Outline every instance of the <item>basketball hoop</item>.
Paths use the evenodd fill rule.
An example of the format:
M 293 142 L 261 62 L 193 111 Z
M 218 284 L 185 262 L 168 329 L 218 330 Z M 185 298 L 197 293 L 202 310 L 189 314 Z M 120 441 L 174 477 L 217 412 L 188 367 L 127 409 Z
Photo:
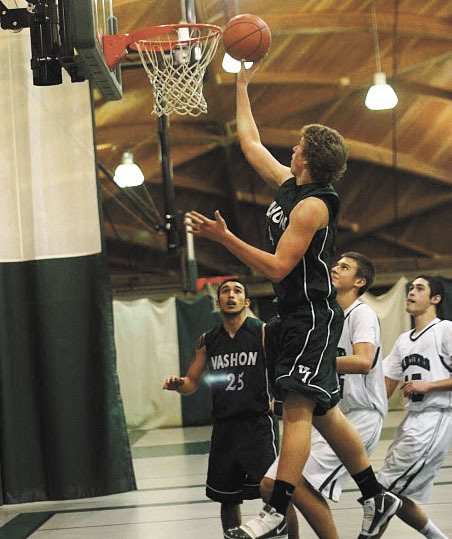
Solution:
M 142 29 L 126 35 L 104 36 L 104 51 L 110 68 L 116 66 L 126 48 L 137 51 L 152 86 L 155 101 L 153 112 L 158 116 L 174 114 L 197 116 L 207 112 L 207 105 L 202 92 L 204 74 L 216 51 L 222 30 L 219 26 L 208 24 L 180 23 L 179 24 L 163 25 Z

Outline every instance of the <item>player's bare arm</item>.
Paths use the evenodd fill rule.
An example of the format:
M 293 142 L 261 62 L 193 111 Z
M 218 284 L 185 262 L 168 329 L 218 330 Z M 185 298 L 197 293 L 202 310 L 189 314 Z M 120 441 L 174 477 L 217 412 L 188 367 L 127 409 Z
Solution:
M 273 282 L 279 282 L 289 274 L 302 258 L 308 248 L 315 233 L 319 230 L 327 226 L 329 216 L 326 204 L 313 196 L 298 203 L 290 214 L 289 224 L 278 242 L 276 252 L 272 254 L 259 249 L 246 243 L 230 232 L 219 211 L 215 211 L 215 220 L 210 219 L 195 211 L 186 213 L 186 217 L 191 223 L 192 229 L 191 233 L 220 243 L 238 258 L 252 269 L 262 274 Z
M 388 399 L 390 398 L 396 389 L 399 383 L 399 381 L 385 376 L 385 383 L 386 391 Z
M 248 70 L 242 68 L 237 77 L 236 117 L 237 121 L 237 135 L 243 152 L 247 160 L 262 178 L 265 182 L 274 187 L 278 187 L 286 180 L 292 176 L 291 169 L 279 162 L 263 145 L 251 109 L 248 93 L 248 85 L 252 77 L 259 67 L 259 61 Z
M 186 376 L 182 377 L 172 375 L 165 380 L 162 388 L 171 391 L 176 391 L 181 394 L 186 395 L 193 393 L 197 390 L 203 372 L 206 366 L 207 358 L 205 342 L 205 334 L 202 334 L 198 341 L 194 357 L 187 372 Z
M 452 378 L 433 381 L 427 381 L 413 380 L 406 382 L 402 384 L 401 388 L 405 396 L 409 396 L 413 394 L 425 394 L 436 391 L 452 391 Z
M 371 371 L 374 359 L 375 359 L 375 345 L 368 342 L 353 343 L 353 354 L 348 356 L 340 356 L 336 358 L 336 369 L 339 374 L 367 374 Z

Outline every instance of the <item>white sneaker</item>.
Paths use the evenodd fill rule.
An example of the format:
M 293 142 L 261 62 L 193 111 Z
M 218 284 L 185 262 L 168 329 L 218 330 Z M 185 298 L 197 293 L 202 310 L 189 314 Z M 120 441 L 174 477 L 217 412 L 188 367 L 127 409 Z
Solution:
M 287 524 L 285 516 L 277 512 L 274 508 L 269 505 L 265 505 L 262 511 L 255 517 L 241 526 L 227 530 L 224 534 L 224 539 L 287 539 Z
M 402 502 L 397 496 L 390 492 L 384 491 L 372 498 L 365 500 L 358 500 L 363 506 L 364 511 L 361 534 L 359 535 L 358 539 L 363 539 L 372 537 L 378 534 L 381 527 L 385 525 L 401 506 Z

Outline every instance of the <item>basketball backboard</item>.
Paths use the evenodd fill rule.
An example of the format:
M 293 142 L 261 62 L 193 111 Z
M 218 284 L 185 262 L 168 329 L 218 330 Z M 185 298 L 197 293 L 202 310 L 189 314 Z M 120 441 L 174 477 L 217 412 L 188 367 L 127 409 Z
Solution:
M 117 33 L 117 24 L 113 9 L 113 0 L 59 0 L 67 3 L 69 10 L 65 16 L 69 19 L 72 30 L 73 45 L 76 52 L 75 61 L 79 68 L 79 72 L 87 79 L 93 80 L 107 100 L 113 100 L 122 98 L 122 87 L 120 73 L 120 68 L 110 71 L 104 58 L 102 39 L 104 35 Z
M 48 86 L 62 83 L 61 69 L 65 69 L 71 77 L 72 82 L 80 82 L 88 79 L 93 80 L 108 101 L 122 98 L 122 87 L 119 67 L 112 71 L 108 68 L 103 51 L 103 36 L 117 33 L 117 22 L 113 10 L 113 0 L 17 0 L 11 5 L 0 0 L 0 22 L 3 29 L 16 31 L 25 28 L 30 28 L 33 80 L 34 84 L 40 86 Z

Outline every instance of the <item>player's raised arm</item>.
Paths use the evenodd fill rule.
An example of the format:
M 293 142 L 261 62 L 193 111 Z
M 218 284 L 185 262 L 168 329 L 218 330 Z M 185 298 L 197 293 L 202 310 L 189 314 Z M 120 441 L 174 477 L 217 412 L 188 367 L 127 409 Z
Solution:
M 188 212 L 185 217 L 191 224 L 191 233 L 196 236 L 201 236 L 221 244 L 249 267 L 265 276 L 273 282 L 279 282 L 289 274 L 303 257 L 316 231 L 326 226 L 328 222 L 328 210 L 324 202 L 317 198 L 311 197 L 302 201 L 292 210 L 289 224 L 278 243 L 275 254 L 269 253 L 248 244 L 230 232 L 219 211 L 215 211 L 215 220 L 210 219 L 196 211 Z
M 188 395 L 196 391 L 200 382 L 202 374 L 205 368 L 207 359 L 205 341 L 205 334 L 202 334 L 198 342 L 194 357 L 185 377 L 181 377 L 174 375 L 167 378 L 164 382 L 162 388 L 168 390 L 177 392 L 184 395 Z
M 248 92 L 248 85 L 255 71 L 258 69 L 259 63 L 255 63 L 251 69 L 247 70 L 243 66 L 237 77 L 237 94 L 236 109 L 237 133 L 241 148 L 247 160 L 264 180 L 270 185 L 277 187 L 292 176 L 290 168 L 280 163 L 263 145 L 252 112 Z

